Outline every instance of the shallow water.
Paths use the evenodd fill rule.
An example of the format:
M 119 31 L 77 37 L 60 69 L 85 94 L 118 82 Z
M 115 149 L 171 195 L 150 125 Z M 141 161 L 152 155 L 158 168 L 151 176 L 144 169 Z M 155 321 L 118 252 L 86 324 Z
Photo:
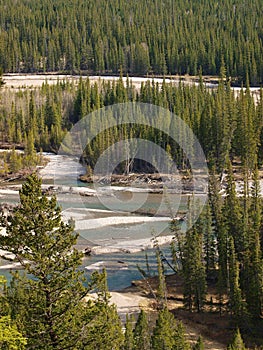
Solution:
M 54 172 L 61 177 L 55 182 L 68 187 L 66 192 L 57 195 L 58 203 L 63 209 L 66 219 L 73 218 L 77 226 L 81 227 L 79 241 L 79 248 L 84 249 L 91 246 L 101 246 L 102 248 L 113 247 L 118 245 L 125 248 L 126 243 L 132 250 L 133 244 L 138 252 L 129 254 L 122 252 L 117 252 L 109 254 L 101 254 L 84 258 L 81 268 L 85 271 L 85 275 L 89 276 L 92 270 L 92 265 L 98 262 L 104 262 L 108 275 L 109 290 L 116 290 L 129 286 L 132 280 L 142 278 L 136 266 L 138 264 L 145 268 L 145 252 L 139 249 L 146 249 L 149 256 L 149 261 L 155 271 L 155 253 L 153 249 L 147 250 L 147 240 L 141 245 L 141 240 L 146 238 L 150 242 L 153 235 L 170 235 L 169 228 L 169 220 L 164 218 L 170 216 L 171 210 L 185 210 L 187 205 L 187 197 L 174 194 L 168 196 L 158 193 L 141 192 L 137 189 L 113 187 L 104 187 L 98 196 L 82 196 L 78 194 L 78 189 L 92 189 L 93 186 L 77 181 L 76 167 L 71 160 L 66 160 L 62 156 L 50 155 L 50 161 L 41 176 L 45 185 L 52 185 Z M 4 193 L 0 192 L 0 203 L 18 203 L 18 193 Z M 90 227 L 89 220 L 97 220 L 95 229 Z M 10 278 L 9 272 L 1 269 L 1 273 Z M 145 219 L 154 221 L 140 223 L 136 221 Z M 114 221 L 122 221 L 118 226 Z M 11 263 L 2 261 L 0 265 Z M 79 166 L 78 173 L 84 170 Z M 68 191 L 71 185 L 74 192 Z M 89 270 L 85 269 L 86 266 L 91 266 Z M 115 220 L 111 217 L 119 217 Z M 168 248 L 164 248 L 168 254 Z M 117 263 L 123 261 L 125 264 Z
M 168 222 L 157 222 L 138 223 L 134 224 L 109 225 L 93 229 L 88 228 L 79 231 L 80 235 L 79 243 L 83 249 L 88 246 L 97 245 L 106 246 L 111 245 L 117 242 L 135 241 L 144 238 L 151 238 L 156 232 L 168 235 L 170 234 L 168 226 Z M 108 285 L 110 290 L 118 290 L 129 286 L 132 280 L 143 278 L 135 265 L 139 264 L 143 268 L 145 268 L 145 251 L 130 254 L 122 253 L 103 254 L 84 258 L 82 268 L 88 277 L 93 270 L 86 270 L 85 267 L 100 261 L 104 261 L 107 269 L 108 277 Z M 83 217 L 83 211 L 85 217 L 100 218 L 106 218 L 110 221 L 111 215 L 126 216 L 130 217 L 131 213 L 125 210 L 129 209 L 127 205 L 123 204 L 123 212 L 106 211 L 108 212 L 98 211 L 101 209 L 109 209 L 96 197 L 76 197 L 68 195 L 63 195 L 63 199 L 59 202 L 67 212 L 68 215 L 74 217 L 74 212 Z M 143 206 L 144 211 L 155 210 L 157 208 L 162 196 L 161 194 L 148 194 L 147 200 Z M 1 195 L 0 202 L 15 203 L 18 201 L 18 195 Z M 153 271 L 156 272 L 155 259 L 155 252 L 151 249 L 147 251 L 149 257 L 149 261 L 153 267 Z M 10 280 L 10 275 L 8 271 L 2 269 L 0 273 L 4 275 Z M 115 264 L 119 261 L 123 261 L 127 266 Z M 181 207 L 185 207 L 186 197 Z M 78 220 L 77 214 L 74 220 Z M 125 190 L 123 194 L 125 200 Z M 107 264 L 109 264 L 110 268 L 107 268 Z M 165 209 L 162 213 L 165 214 Z M 2 261 L 2 264 L 7 264 Z

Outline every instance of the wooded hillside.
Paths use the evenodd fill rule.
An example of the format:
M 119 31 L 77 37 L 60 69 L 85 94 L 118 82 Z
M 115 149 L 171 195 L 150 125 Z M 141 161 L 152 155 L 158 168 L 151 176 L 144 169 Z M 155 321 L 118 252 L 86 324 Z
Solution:
M 6 72 L 29 72 L 68 71 L 73 72 L 86 71 L 98 74 L 118 73 L 122 69 L 125 74 L 135 75 L 156 74 L 187 74 L 196 75 L 201 67 L 203 74 L 218 75 L 223 62 L 227 68 L 227 76 L 237 77 L 238 82 L 245 81 L 247 75 L 252 85 L 263 83 L 263 47 L 262 43 L 263 31 L 262 0 L 234 0 L 217 1 L 200 0 L 185 1 L 181 0 L 168 0 L 156 1 L 147 0 L 137 1 L 114 0 L 110 1 L 60 0 L 55 1 L 27 0 L 0 0 L 0 64 Z

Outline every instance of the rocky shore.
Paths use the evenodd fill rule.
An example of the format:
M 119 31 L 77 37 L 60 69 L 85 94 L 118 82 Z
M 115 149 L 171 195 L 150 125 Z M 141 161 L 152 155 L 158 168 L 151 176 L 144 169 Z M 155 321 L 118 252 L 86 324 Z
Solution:
M 99 176 L 87 175 L 87 174 L 79 176 L 79 180 L 86 183 L 95 183 L 99 185 L 109 185 L 118 186 L 135 187 L 139 189 L 143 189 L 150 193 L 161 193 L 165 190 L 171 191 L 175 193 L 184 193 L 182 194 L 190 193 L 194 191 L 200 193 L 205 193 L 207 190 L 207 181 L 200 176 L 198 178 L 194 183 L 191 175 L 186 173 L 184 174 L 176 174 L 144 173 L 118 174 L 113 174 L 109 176 Z

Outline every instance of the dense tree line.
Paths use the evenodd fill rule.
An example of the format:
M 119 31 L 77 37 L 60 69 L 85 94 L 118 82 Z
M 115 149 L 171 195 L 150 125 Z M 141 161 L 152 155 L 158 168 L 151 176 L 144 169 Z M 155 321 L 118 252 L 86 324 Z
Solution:
M 125 74 L 135 75 L 153 74 L 189 74 L 196 75 L 201 67 L 204 74 L 214 75 L 219 74 L 222 61 L 226 66 L 228 76 L 236 77 L 238 81 L 245 81 L 248 75 L 251 85 L 262 83 L 263 73 L 262 66 L 263 48 L 262 44 L 263 28 L 261 8 L 262 4 L 260 0 L 251 1 L 247 0 L 227 0 L 223 2 L 202 0 L 193 0 L 189 1 L 175 0 L 152 1 L 148 0 L 128 2 L 124 0 L 116 0 L 109 2 L 105 0 L 95 1 L 74 0 L 42 1 L 25 0 L 17 2 L 0 0 L 0 64 L 6 72 L 11 72 L 86 71 L 98 74 L 107 73 L 118 73 L 121 68 Z
M 155 83 L 150 80 L 141 84 L 140 89 L 135 89 L 130 79 L 122 78 L 115 82 L 100 81 L 93 83 L 88 79 L 81 78 L 77 86 L 69 81 L 64 81 L 52 86 L 45 84 L 40 88 L 28 90 L 22 90 L 2 89 L 0 105 L 0 142 L 14 144 L 24 148 L 29 155 L 34 155 L 35 150 L 58 151 L 60 144 L 66 132 L 77 122 L 90 113 L 102 107 L 129 101 L 154 104 L 168 109 L 183 120 L 193 131 L 200 143 L 207 159 L 210 169 L 215 168 L 216 172 L 223 174 L 227 163 L 227 159 L 238 160 L 242 166 L 246 166 L 250 172 L 254 169 L 256 163 L 262 164 L 263 118 L 263 94 L 262 89 L 255 100 L 248 86 L 240 90 L 237 97 L 231 89 L 229 82 L 225 82 L 223 73 L 218 88 L 212 90 L 205 87 L 201 77 L 199 86 L 189 86 L 182 83 L 177 84 L 169 83 Z M 184 150 L 180 148 L 178 144 L 165 133 L 150 126 L 126 123 L 115 128 L 108 128 L 91 140 L 87 140 L 87 146 L 83 155 L 82 160 L 92 169 L 101 153 L 111 145 L 125 139 L 138 138 L 146 139 L 162 147 L 173 159 L 180 169 L 187 169 L 189 165 Z M 149 172 L 155 170 L 136 160 L 131 167 L 121 164 L 116 171 L 120 173 L 132 171 L 140 171 Z M 194 140 L 190 139 L 188 134 L 183 128 L 179 131 L 178 138 L 184 140 L 193 156 L 199 157 L 195 153 Z M 175 120 L 172 115 L 168 114 L 163 121 L 170 135 L 176 132 Z M 99 115 L 87 118 L 87 127 L 91 135 L 96 129 L 96 120 Z M 141 110 L 141 118 L 143 125 L 147 117 Z M 102 120 L 102 125 L 106 125 L 106 120 Z
M 204 305 L 206 290 L 206 281 L 216 272 L 220 311 L 228 309 L 237 320 L 242 323 L 251 318 L 258 319 L 262 316 L 263 308 L 263 259 L 262 255 L 263 241 L 262 229 L 263 205 L 261 196 L 257 168 L 253 173 L 253 180 L 248 183 L 246 176 L 243 183 L 244 189 L 238 196 L 230 161 L 227 172 L 227 184 L 223 195 L 219 193 L 221 189 L 219 179 L 212 175 L 210 182 L 210 200 L 197 222 L 186 234 L 183 244 L 181 241 L 183 261 L 183 273 L 185 280 L 185 297 L 186 305 L 190 310 L 194 308 L 200 311 Z
M 190 311 L 208 311 L 211 307 L 222 315 L 230 315 L 232 324 L 240 327 L 255 340 L 261 333 L 262 325 L 263 303 L 263 203 L 261 195 L 257 168 L 254 169 L 252 179 L 248 181 L 248 168 L 243 168 L 244 176 L 242 183 L 242 187 L 237 193 L 236 184 L 231 163 L 228 160 L 226 185 L 223 192 L 219 177 L 214 174 L 210 175 L 209 200 L 195 224 L 187 230 L 185 234 L 181 232 L 176 222 L 172 222 L 171 229 L 174 234 L 174 240 L 172 248 L 175 269 L 182 275 L 184 290 L 184 305 Z M 216 287 L 217 293 L 216 300 L 208 299 L 208 287 Z M 191 217 L 188 217 L 187 222 L 191 224 Z M 182 268 L 178 269 L 181 261 Z

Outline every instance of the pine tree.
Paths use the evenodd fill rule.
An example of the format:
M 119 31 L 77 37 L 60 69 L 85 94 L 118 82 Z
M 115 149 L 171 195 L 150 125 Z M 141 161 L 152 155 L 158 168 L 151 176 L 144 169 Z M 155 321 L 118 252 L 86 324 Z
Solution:
M 243 319 L 241 318 L 245 316 L 245 305 L 242 299 L 241 288 L 240 290 L 239 269 L 239 264 L 237 260 L 234 245 L 234 241 L 232 237 L 230 237 L 229 240 L 229 299 L 230 309 L 233 314 L 237 320 L 237 321 L 241 321 Z
M 9 315 L 9 310 L 10 310 L 8 301 L 7 300 L 6 295 L 7 281 L 5 277 L 0 275 L 0 316 L 5 316 Z
M 3 70 L 0 66 L 0 88 L 5 84 L 3 78 L 2 79 L 3 71 Z
M 184 243 L 183 239 L 183 234 L 180 226 L 180 222 L 178 220 L 172 219 L 170 224 L 170 228 L 171 232 L 173 235 L 173 239 L 171 243 L 171 251 L 173 260 L 173 264 L 175 269 L 176 270 L 180 269 L 183 257 L 183 243 Z
M 214 270 L 216 265 L 216 241 L 212 225 L 212 215 L 211 211 L 210 206 L 208 203 L 203 210 L 199 218 L 200 225 L 199 225 L 201 232 L 202 230 L 204 245 L 204 258 L 206 265 L 206 274 L 210 273 L 209 272 Z
M 36 150 L 35 149 L 33 132 L 34 131 L 30 130 L 27 135 L 26 139 L 25 150 L 24 164 L 26 167 L 30 167 L 35 165 L 37 160 Z
M 155 328 L 153 330 L 153 334 L 151 340 L 151 346 L 152 350 L 171 350 L 174 344 L 173 333 L 174 335 L 176 325 L 175 320 L 173 316 L 166 307 L 163 310 L 159 311 L 158 315 L 158 319 L 157 319 Z
M 187 308 L 192 312 L 195 306 L 198 312 L 202 311 L 204 305 L 206 294 L 206 280 L 205 269 L 203 261 L 203 239 L 200 225 L 200 221 L 196 221 L 198 222 L 186 232 L 186 236 L 184 248 L 183 261 L 182 260 L 183 267 L 184 289 L 184 303 Z
M 242 259 L 242 253 L 244 246 L 244 238 L 242 232 L 243 232 L 242 227 L 242 211 L 240 206 L 240 202 L 237 196 L 236 189 L 235 181 L 233 173 L 232 164 L 228 158 L 227 165 L 227 185 L 225 203 L 224 202 L 223 212 L 225 219 L 224 225 L 228 235 L 233 236 L 235 249 L 237 255 L 240 260 Z
M 134 319 L 131 315 L 130 317 L 127 313 L 126 317 L 125 328 L 125 332 L 124 337 L 125 335 L 124 341 L 123 350 L 134 350 L 134 340 L 133 327 L 133 323 Z
M 177 325 L 174 336 L 174 345 L 172 349 L 175 350 L 189 350 L 191 349 L 190 345 L 186 339 L 185 333 L 185 329 L 182 322 L 178 322 Z
M 251 188 L 251 202 L 249 210 L 249 228 L 246 251 L 244 252 L 245 258 L 244 267 L 245 271 L 244 292 L 246 296 L 246 301 L 248 306 L 248 310 L 253 318 L 257 318 L 261 316 L 263 311 L 263 263 L 260 242 L 261 216 L 262 207 L 260 193 L 260 187 L 258 177 L 258 169 L 256 168 L 253 173 L 253 182 Z
M 167 302 L 167 294 L 165 278 L 164 269 L 163 263 L 161 257 L 161 252 L 157 242 L 156 251 L 156 256 L 158 272 L 158 282 L 157 297 L 159 305 L 159 308 L 162 308 L 166 306 Z
M 21 156 L 16 152 L 15 147 L 13 147 L 10 156 L 10 171 L 13 173 L 15 173 L 19 171 L 22 167 L 22 165 Z
M 72 247 L 76 242 L 77 236 L 73 231 L 73 226 L 63 223 L 61 219 L 61 210 L 57 205 L 55 197 L 49 198 L 41 193 L 41 181 L 35 174 L 28 177 L 20 192 L 20 204 L 12 211 L 11 215 L 1 217 L 2 226 L 6 227 L 6 236 L 0 236 L 0 248 L 12 252 L 25 270 L 33 279 L 15 274 L 8 292 L 9 297 L 14 300 L 10 304 L 13 317 L 18 320 L 22 320 L 24 333 L 28 339 L 28 349 L 34 348 L 43 349 L 64 349 L 77 346 L 82 343 L 84 331 L 88 326 L 83 318 L 86 311 L 82 299 L 87 292 L 82 283 L 82 273 L 76 270 L 81 262 L 82 254 Z
M 134 330 L 134 346 L 133 350 L 150 350 L 150 332 L 146 313 L 142 310 L 141 311 L 138 317 Z
M 177 323 L 174 317 L 170 311 L 166 308 L 162 309 L 164 310 L 159 311 L 157 320 L 156 321 L 156 325 L 153 330 L 153 333 L 151 339 L 151 350 L 189 350 L 189 345 L 185 339 L 184 330 L 181 323 Z

